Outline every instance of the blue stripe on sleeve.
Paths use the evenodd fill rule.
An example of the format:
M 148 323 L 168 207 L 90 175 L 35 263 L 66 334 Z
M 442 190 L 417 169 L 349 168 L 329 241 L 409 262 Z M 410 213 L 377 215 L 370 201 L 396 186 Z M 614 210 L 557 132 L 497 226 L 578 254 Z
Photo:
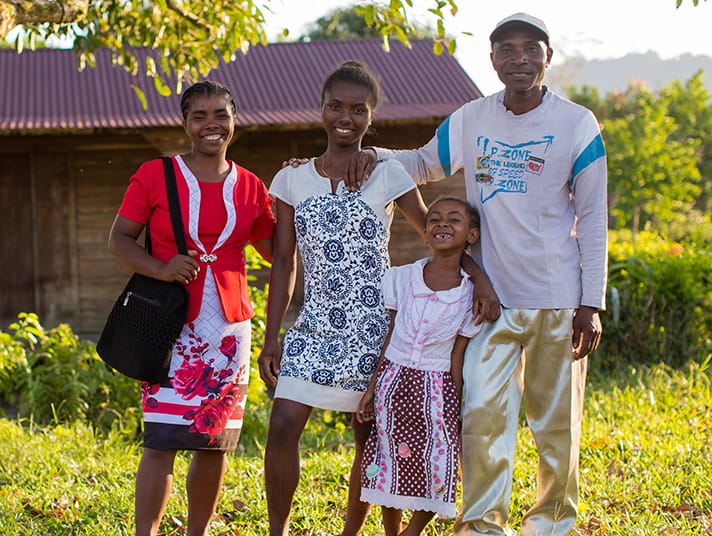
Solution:
M 449 128 L 450 116 L 438 126 L 436 133 L 438 141 L 438 154 L 441 166 L 444 172 L 445 176 L 449 176 L 451 172 L 450 144 L 449 143 Z
M 572 185 L 575 177 L 589 165 L 598 159 L 605 156 L 605 150 L 602 138 L 600 132 L 580 154 L 574 163 L 570 183 Z

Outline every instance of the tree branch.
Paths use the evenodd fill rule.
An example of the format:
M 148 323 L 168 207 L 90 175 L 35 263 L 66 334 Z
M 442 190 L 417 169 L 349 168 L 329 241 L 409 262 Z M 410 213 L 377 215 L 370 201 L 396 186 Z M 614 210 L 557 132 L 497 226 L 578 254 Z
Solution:
M 175 13 L 182 18 L 194 25 L 203 29 L 209 33 L 211 33 L 211 28 L 203 22 L 195 15 L 193 13 L 184 11 L 177 6 L 172 0 L 166 0 L 166 7 Z
M 76 21 L 86 12 L 89 0 L 0 0 L 0 38 L 4 38 L 11 29 L 17 24 L 48 23 L 70 23 Z

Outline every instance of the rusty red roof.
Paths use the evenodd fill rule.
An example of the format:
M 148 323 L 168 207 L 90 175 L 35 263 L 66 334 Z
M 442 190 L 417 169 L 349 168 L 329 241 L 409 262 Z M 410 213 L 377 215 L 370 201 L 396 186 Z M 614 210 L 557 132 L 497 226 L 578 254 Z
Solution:
M 247 55 L 239 55 L 234 62 L 222 65 L 208 77 L 231 87 L 238 105 L 238 123 L 242 126 L 288 124 L 316 124 L 320 122 L 319 109 L 320 86 L 325 74 L 343 60 L 356 59 L 368 64 L 381 78 L 385 100 L 376 113 L 375 120 L 402 120 L 446 116 L 463 103 L 483 96 L 452 55 L 434 55 L 431 42 L 414 40 L 410 50 L 395 41 L 389 53 L 383 51 L 380 40 L 328 41 L 284 43 L 253 47 Z M 58 49 L 43 49 L 19 54 L 12 50 L 0 50 L 0 133 L 26 132 L 36 133 L 68 129 L 127 128 L 178 126 L 181 122 L 179 96 L 161 97 L 153 88 L 153 82 L 145 77 L 132 75 L 120 67 L 111 65 L 109 53 L 104 50 L 97 54 L 96 67 L 78 71 L 74 51 Z M 144 110 L 131 85 L 143 89 L 149 108 Z

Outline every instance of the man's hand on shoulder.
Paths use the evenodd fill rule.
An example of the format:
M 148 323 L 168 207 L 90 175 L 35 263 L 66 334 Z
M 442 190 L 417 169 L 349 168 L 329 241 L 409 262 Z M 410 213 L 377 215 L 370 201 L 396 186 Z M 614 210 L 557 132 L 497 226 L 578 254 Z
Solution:
M 375 168 L 377 163 L 377 158 L 376 151 L 372 148 L 366 148 L 351 155 L 347 163 L 344 179 L 344 184 L 349 191 L 356 191 L 363 183 L 369 179 L 370 175 Z

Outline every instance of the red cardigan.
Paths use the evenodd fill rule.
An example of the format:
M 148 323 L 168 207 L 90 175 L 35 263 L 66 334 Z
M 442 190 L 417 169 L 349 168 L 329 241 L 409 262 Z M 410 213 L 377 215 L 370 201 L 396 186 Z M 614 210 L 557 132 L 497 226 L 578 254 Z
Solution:
M 226 220 L 225 206 L 206 206 L 206 202 L 211 196 L 201 196 L 200 219 L 198 229 L 200 239 L 208 251 L 202 251 L 189 235 L 189 188 L 174 157 L 173 161 L 188 249 L 198 250 L 199 254 L 195 258 L 201 266 L 198 277 L 186 286 L 190 296 L 190 301 L 186 322 L 194 321 L 200 310 L 208 263 L 200 260 L 200 253 L 211 253 L 218 257 L 210 263 L 225 317 L 228 322 L 244 321 L 255 316 L 249 297 L 243 247 L 248 242 L 253 242 L 271 237 L 274 233 L 275 219 L 271 209 L 272 202 L 262 181 L 249 171 L 231 162 L 237 171 L 237 180 L 233 190 L 233 198 L 236 210 L 236 224 L 228 239 L 217 249 L 211 250 L 217 240 L 217 236 L 203 237 L 206 228 L 223 228 Z M 144 163 L 132 177 L 119 211 L 119 215 L 141 224 L 150 224 L 152 249 L 152 256 L 166 262 L 177 254 L 170 218 L 162 161 L 158 159 Z

